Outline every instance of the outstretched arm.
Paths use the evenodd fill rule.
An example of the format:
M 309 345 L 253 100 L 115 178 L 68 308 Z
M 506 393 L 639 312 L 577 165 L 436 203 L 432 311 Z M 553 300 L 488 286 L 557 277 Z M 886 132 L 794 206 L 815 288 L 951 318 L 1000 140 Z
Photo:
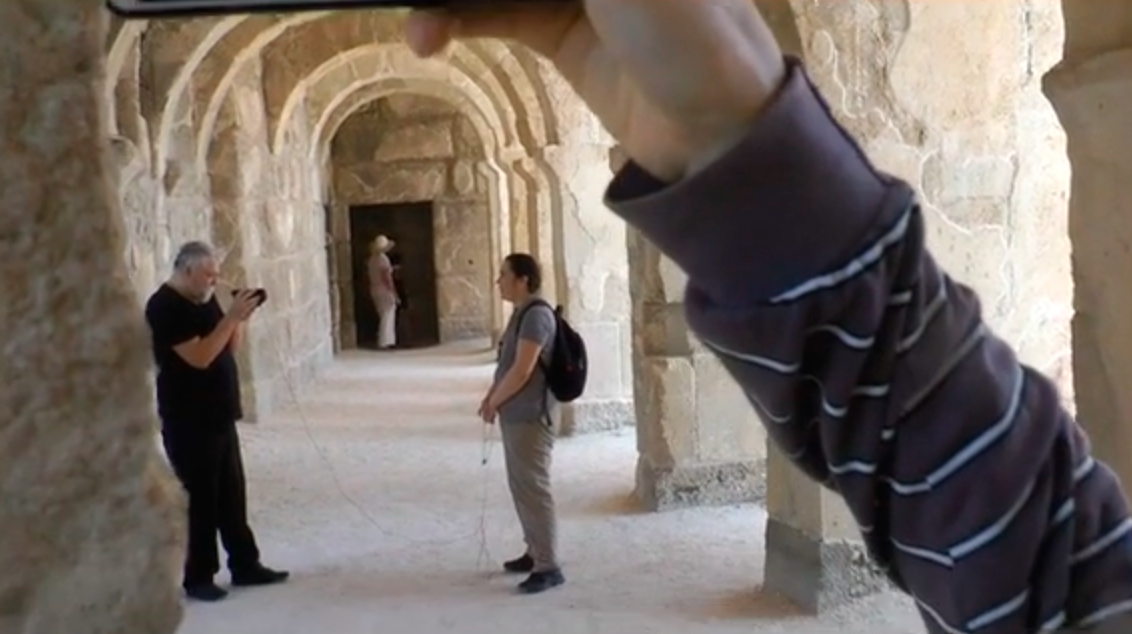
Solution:
M 609 189 L 609 203 L 689 274 L 686 305 L 689 326 L 718 356 L 760 414 L 773 441 L 805 472 L 843 495 L 876 559 L 917 602 L 933 631 L 1035 632 L 1039 626 L 1091 625 L 1115 611 L 1132 609 L 1132 529 L 1121 488 L 1111 471 L 1091 458 L 1086 437 L 1061 406 L 1053 383 L 1019 362 L 1010 346 L 987 329 L 975 292 L 947 277 L 925 247 L 923 217 L 909 186 L 876 171 L 820 100 L 796 62 L 782 91 L 738 147 L 697 175 L 671 185 L 629 164 Z
M 986 329 L 973 291 L 947 278 L 925 248 L 922 216 L 909 186 L 877 172 L 824 107 L 796 62 L 786 69 L 773 35 L 751 0 L 588 0 L 584 3 L 527 3 L 511 9 L 416 13 L 407 24 L 408 43 L 421 55 L 435 54 L 453 37 L 497 37 L 519 41 L 551 61 L 634 161 L 619 174 L 608 193 L 610 205 L 689 275 L 686 303 L 689 325 L 717 354 L 766 422 L 770 436 L 806 473 L 843 494 L 875 556 L 901 586 L 916 598 L 932 631 L 1032 632 L 1044 627 L 1091 625 L 1132 606 L 1132 524 L 1114 474 L 1090 458 L 1085 437 L 1061 406 L 1051 382 L 1020 364 L 1009 346 Z

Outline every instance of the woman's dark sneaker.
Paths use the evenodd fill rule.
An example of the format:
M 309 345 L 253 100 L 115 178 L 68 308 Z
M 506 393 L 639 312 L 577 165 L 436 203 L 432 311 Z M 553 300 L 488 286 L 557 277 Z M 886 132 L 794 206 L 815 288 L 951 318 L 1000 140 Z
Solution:
M 525 594 L 537 594 L 561 585 L 565 583 L 565 577 L 559 569 L 543 572 L 534 572 L 524 581 L 518 585 L 519 591 Z
M 505 570 L 510 573 L 530 573 L 534 567 L 534 562 L 532 557 L 528 554 L 524 554 L 523 556 L 513 560 L 505 562 L 503 566 Z

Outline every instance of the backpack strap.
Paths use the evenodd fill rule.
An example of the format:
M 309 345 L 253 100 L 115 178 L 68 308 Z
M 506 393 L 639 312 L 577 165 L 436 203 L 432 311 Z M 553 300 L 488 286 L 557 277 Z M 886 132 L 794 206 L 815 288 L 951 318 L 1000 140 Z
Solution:
M 558 317 L 558 313 L 551 304 L 544 299 L 540 298 L 534 298 L 524 306 L 516 320 L 516 338 L 522 324 L 522 320 L 526 317 L 526 313 L 537 305 L 542 305 L 549 309 L 557 322 Z M 545 424 L 552 427 L 553 423 L 549 410 L 549 386 L 543 393 L 542 405 L 543 415 Z M 542 352 L 540 351 L 537 367 L 544 375 L 548 377 L 549 373 L 545 364 L 542 359 Z M 549 345 L 555 345 L 556 341 L 552 341 Z
M 516 338 L 517 338 L 524 318 L 530 310 L 539 305 L 544 306 L 549 309 L 557 321 L 557 313 L 553 307 L 545 299 L 539 298 L 534 298 L 523 307 L 516 321 Z M 541 353 L 538 362 L 538 366 L 546 375 L 546 366 L 542 360 Z M 553 341 L 550 345 L 553 345 Z

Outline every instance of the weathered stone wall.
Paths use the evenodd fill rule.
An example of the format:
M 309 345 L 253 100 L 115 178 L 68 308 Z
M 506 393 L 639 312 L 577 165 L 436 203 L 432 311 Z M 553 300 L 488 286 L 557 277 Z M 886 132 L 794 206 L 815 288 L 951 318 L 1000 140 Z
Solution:
M 191 240 L 207 240 L 211 239 L 214 207 L 210 189 L 209 175 L 197 153 L 197 129 L 194 113 L 207 104 L 208 96 L 192 90 L 189 85 L 178 91 L 174 90 L 179 68 L 192 44 L 191 38 L 177 36 L 180 26 L 174 22 L 161 22 L 151 25 L 138 42 L 138 84 L 139 115 L 144 118 L 143 129 L 148 133 L 143 144 L 149 148 L 149 179 L 153 180 L 153 199 L 137 200 L 141 208 L 131 207 L 127 213 L 155 217 L 157 234 L 152 240 L 158 281 L 168 277 L 176 250 L 181 243 Z M 121 83 L 117 92 L 120 102 L 129 92 Z
M 321 234 L 318 173 L 303 150 L 311 135 L 300 124 L 268 165 L 256 124 L 255 74 L 225 108 L 212 157 L 238 156 L 232 182 L 220 182 L 217 162 L 199 170 L 192 121 L 203 102 L 194 98 L 161 108 L 187 50 L 161 44 L 208 31 L 189 22 L 151 34 L 139 82 L 117 84 L 114 131 L 101 118 L 104 10 L 87 0 L 0 3 L 0 61 L 12 81 L 0 85 L 0 163 L 8 177 L 0 195 L 0 231 L 12 237 L 0 254 L 0 276 L 11 299 L 0 305 L 0 325 L 7 334 L 6 364 L 0 365 L 0 398 L 12 411 L 0 424 L 0 480 L 5 487 L 0 515 L 0 630 L 35 634 L 108 631 L 168 634 L 180 617 L 176 578 L 182 551 L 181 496 L 153 449 L 152 393 L 144 381 L 150 358 L 134 292 L 146 292 L 167 273 L 171 246 L 184 239 L 218 236 L 244 259 L 231 274 L 266 283 L 280 304 L 254 327 L 308 334 L 297 315 L 327 295 L 314 236 Z M 1064 245 L 1055 204 L 1065 171 L 1051 148 L 1061 141 L 1034 84 L 1057 47 L 1034 38 L 1057 30 L 1050 3 L 795 1 L 802 27 L 798 40 L 836 109 L 881 164 L 920 186 L 934 218 L 933 246 L 950 269 L 984 293 L 992 322 L 1042 369 L 1056 369 L 1065 288 L 1059 280 Z M 1074 170 L 1072 229 L 1077 267 L 1076 373 L 1082 416 L 1099 454 L 1125 476 L 1132 472 L 1128 443 L 1132 406 L 1121 382 L 1127 375 L 1130 292 L 1119 273 L 1129 268 L 1128 150 L 1132 145 L 1126 114 L 1132 106 L 1132 10 L 1127 2 L 1065 3 L 1069 29 L 1065 60 L 1046 81 L 1068 135 Z M 508 161 L 524 170 L 512 200 L 549 200 L 515 226 L 551 260 L 564 297 L 586 328 L 620 328 L 617 310 L 628 301 L 629 275 L 610 263 L 618 230 L 590 204 L 605 178 L 594 159 L 602 145 L 583 116 L 561 126 L 576 133 L 506 150 Z M 854 594 L 858 581 L 830 569 L 848 557 L 825 548 L 849 542 L 853 532 L 842 511 L 811 482 L 772 478 L 789 470 L 772 465 L 771 527 L 788 528 L 768 540 L 780 573 L 806 575 L 801 585 L 768 577 L 768 586 L 789 586 L 815 606 Z M 634 260 L 634 275 L 663 278 L 641 294 L 639 328 L 666 330 L 665 345 L 645 350 L 648 363 L 695 370 L 696 378 L 679 384 L 641 377 L 642 400 L 700 382 L 697 352 L 671 320 L 675 311 L 670 270 L 659 260 Z M 673 455 L 713 457 L 690 428 L 672 430 Z M 226 209 L 213 220 L 211 195 L 227 189 L 246 213 Z M 252 339 L 253 365 L 264 366 L 264 342 Z M 552 78 L 546 102 L 565 104 Z M 606 370 L 624 360 L 600 348 Z M 122 216 L 109 184 L 121 180 Z M 168 139 L 152 129 L 169 114 Z M 320 118 L 300 104 L 298 122 Z M 604 250 L 594 257 L 576 251 L 587 244 Z M 578 281 L 595 285 L 577 294 L 567 293 Z M 301 335 L 285 343 L 303 351 Z M 566 228 L 547 236 L 544 227 Z
M 683 292 L 687 277 L 637 231 L 631 231 L 628 237 L 633 308 L 633 368 L 637 434 L 639 456 L 636 473 L 636 496 L 649 510 L 666 510 L 688 506 L 761 501 L 765 493 L 766 432 L 743 393 L 728 375 L 717 358 L 691 335 L 684 318 Z
M 0 633 L 53 634 L 64 632 L 166 634 L 175 631 L 181 615 L 178 582 L 184 545 L 183 496 L 156 451 L 152 393 L 145 383 L 150 360 L 145 331 L 123 261 L 125 230 L 114 189 L 117 167 L 107 142 L 110 132 L 105 119 L 103 49 L 106 16 L 99 4 L 83 0 L 15 0 L 0 4 L 0 165 L 0 236 L 0 280 L 5 296 L 0 305 L 0 326 L 4 334 L 4 361 L 0 365 L 0 401 L 5 407 L 0 433 Z
M 135 292 L 135 299 L 139 305 L 157 288 L 169 266 L 162 257 L 170 252 L 170 237 L 159 221 L 159 210 L 157 203 L 159 185 L 150 173 L 150 165 L 141 147 L 129 138 L 118 136 L 110 139 L 119 185 L 117 192 L 126 235 L 123 257 Z
M 343 123 L 331 145 L 335 225 L 349 231 L 349 206 L 384 203 L 432 201 L 440 336 L 442 342 L 490 336 L 493 294 L 488 183 L 476 177 L 477 164 L 484 160 L 483 144 L 471 122 L 453 106 L 435 98 L 397 94 L 364 106 Z M 339 268 L 340 326 L 342 334 L 353 333 L 353 275 L 348 253 Z
M 191 124 L 178 125 L 178 134 L 162 147 L 170 148 L 163 175 L 159 176 L 153 142 L 156 125 L 145 118 L 147 111 L 151 117 L 155 94 L 145 88 L 152 77 L 154 60 L 144 56 L 139 41 L 126 52 L 122 72 L 111 93 L 116 117 L 108 121 L 119 208 L 124 228 L 123 259 L 134 291 L 133 302 L 140 314 L 147 299 L 170 274 L 174 255 L 179 245 L 190 240 L 209 239 L 212 232 L 213 211 L 207 177 L 192 158 L 194 154 Z M 155 371 L 152 366 L 147 375 L 151 386 Z
M 1112 467 L 1124 482 L 1126 493 L 1132 493 L 1132 391 L 1128 388 L 1132 369 L 1132 286 L 1127 279 L 1132 266 L 1132 194 L 1129 176 L 1132 166 L 1132 2 L 1063 2 L 1067 34 L 1063 61 L 1049 73 L 1044 83 L 1068 135 L 1068 153 L 1073 169 L 1070 228 L 1073 250 L 1076 313 L 1073 323 L 1073 360 L 1079 418 L 1091 437 L 1097 457 Z
M 1072 397 L 1068 360 L 1072 286 L 1066 228 L 1068 177 L 1064 136 L 1040 91 L 1041 73 L 1055 62 L 1061 39 L 1059 7 L 1052 0 L 905 2 L 823 0 L 808 2 L 794 1 L 799 45 L 811 73 L 836 114 L 880 168 L 905 179 L 917 189 L 927 217 L 929 247 L 949 275 L 974 288 L 983 299 L 984 315 L 992 328 L 1016 347 L 1023 361 L 1057 377 L 1069 403 Z M 839 497 L 805 478 L 772 447 L 768 471 L 767 584 L 812 610 L 826 609 L 882 586 L 868 569 L 851 518 Z
M 530 211 L 525 227 L 529 246 L 555 274 L 548 285 L 576 329 L 585 337 L 591 357 L 586 395 L 563 410 L 562 433 L 569 434 L 615 429 L 634 423 L 632 341 L 629 259 L 626 225 L 607 210 L 602 200 L 613 173 L 609 155 L 614 141 L 557 72 L 543 59 L 532 64 L 537 70 L 538 83 L 545 92 L 542 116 L 551 122 L 556 132 L 552 142 L 519 158 L 513 165 L 524 185 L 519 188 L 526 197 L 514 209 Z
M 200 239 L 212 242 L 221 253 L 224 284 L 262 286 L 268 289 L 270 302 L 249 325 L 247 343 L 239 354 L 247 420 L 257 420 L 293 398 L 292 391 L 302 390 L 332 358 L 324 209 L 320 167 L 314 163 L 308 117 L 296 116 L 297 124 L 288 128 L 284 151 L 272 152 L 263 92 L 262 60 L 252 58 L 239 66 L 228 91 L 219 96 L 187 86 L 182 92 L 173 92 L 177 66 L 195 43 L 187 36 L 207 23 L 195 19 L 180 30 L 169 31 L 171 22 L 152 25 L 127 51 L 113 93 L 112 145 L 117 163 L 121 208 L 128 238 L 123 252 L 139 305 L 170 274 L 174 250 L 184 241 Z M 214 100 L 219 105 L 209 142 L 200 146 L 202 114 Z M 220 289 L 221 302 L 227 302 L 229 287 Z
M 604 158 L 611 141 L 591 114 L 546 62 L 499 42 L 481 41 L 453 46 L 444 60 L 419 60 L 400 44 L 399 17 L 385 12 L 301 13 L 276 16 L 262 15 L 125 25 L 109 43 L 111 72 L 117 83 L 108 96 L 119 136 L 133 141 L 147 158 L 154 192 L 151 216 L 161 237 L 200 233 L 224 238 L 232 253 L 250 259 L 252 247 L 232 237 L 258 231 L 256 222 L 232 216 L 214 221 L 210 195 L 224 178 L 213 164 L 202 167 L 219 150 L 210 147 L 224 122 L 233 86 L 262 88 L 264 118 L 275 163 L 297 161 L 314 180 L 333 171 L 330 140 L 360 105 L 394 95 L 413 94 L 437 98 L 461 112 L 463 129 L 474 128 L 479 142 L 474 160 L 457 159 L 444 187 L 451 185 L 450 205 L 439 210 L 439 222 L 466 236 L 471 233 L 453 225 L 482 215 L 486 259 L 473 261 L 457 249 L 437 248 L 451 258 L 438 264 L 467 301 L 473 267 L 489 300 L 473 315 L 470 301 L 451 304 L 451 333 L 497 334 L 508 314 L 490 288 L 497 263 L 508 250 L 528 250 L 541 260 L 547 272 L 546 294 L 564 305 L 571 320 L 592 344 L 594 373 L 591 393 L 568 408 L 562 422 L 565 433 L 619 426 L 632 421 L 632 369 L 629 356 L 628 279 L 623 226 L 602 209 L 601 194 L 610 177 Z M 322 199 L 334 207 L 325 229 L 330 247 L 325 267 L 330 280 L 331 343 L 352 348 L 352 294 L 345 203 L 335 199 L 330 177 L 320 182 Z M 254 403 L 275 401 L 258 393 L 261 372 L 254 342 L 245 354 Z M 238 163 L 251 162 L 231 172 L 259 169 L 260 153 L 240 149 Z M 250 265 L 234 258 L 225 274 L 252 281 Z M 154 278 L 164 277 L 170 253 L 157 255 Z M 136 78 L 131 73 L 131 49 L 137 47 L 141 61 Z M 244 76 L 254 60 L 263 65 L 258 79 Z M 308 150 L 302 159 L 295 138 Z M 281 188 L 302 179 L 275 182 Z M 140 186 L 135 198 L 148 197 Z
M 1040 87 L 1042 73 L 1056 62 L 1063 37 L 1060 10 L 1056 0 L 897 2 L 822 0 L 793 3 L 808 67 L 838 115 L 880 167 L 909 181 L 920 192 L 928 217 L 930 248 L 950 274 L 979 291 L 990 326 L 1017 347 L 1024 361 L 1056 377 L 1069 398 L 1072 394 L 1069 324 L 1072 302 L 1067 215 L 1069 176 L 1064 134 Z
M 208 162 L 215 217 L 211 238 L 224 255 L 222 274 L 229 285 L 266 288 L 270 300 L 249 323 L 247 342 L 240 355 L 245 415 L 248 420 L 260 419 L 283 403 L 292 402 L 299 391 L 315 379 L 317 372 L 332 361 L 324 211 L 321 199 L 319 171 L 309 160 L 309 129 L 292 128 L 283 152 L 271 155 L 262 90 L 262 67 L 253 59 L 241 71 L 218 116 Z M 222 297 L 227 302 L 230 288 L 223 290 Z
M 211 238 L 213 209 L 207 176 L 197 168 L 192 121 L 181 121 L 167 144 L 163 171 L 155 162 L 160 159 L 152 149 L 157 123 L 147 120 L 146 115 L 156 98 L 152 92 L 144 88 L 161 69 L 154 59 L 145 57 L 139 44 L 134 44 L 127 53 L 122 75 L 117 81 L 113 95 L 116 117 L 111 123 L 116 128 L 111 140 L 118 169 L 120 205 L 127 233 L 125 252 L 126 265 L 140 305 L 171 272 L 172 259 L 178 246 L 185 241 Z
M 118 171 L 118 189 L 120 206 L 126 231 L 124 259 L 140 303 L 156 288 L 166 267 L 164 258 L 170 251 L 169 241 L 158 196 L 161 185 L 154 176 L 153 161 L 148 124 L 141 114 L 140 52 L 135 44 L 125 55 L 122 75 L 118 78 L 113 96 L 116 118 L 109 122 L 112 126 L 111 144 Z

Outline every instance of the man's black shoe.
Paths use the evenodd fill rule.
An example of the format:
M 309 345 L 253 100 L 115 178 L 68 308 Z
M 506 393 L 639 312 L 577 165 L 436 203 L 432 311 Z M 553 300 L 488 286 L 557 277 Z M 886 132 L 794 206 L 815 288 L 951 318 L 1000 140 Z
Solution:
M 505 562 L 503 565 L 505 571 L 511 573 L 530 573 L 534 567 L 534 562 L 532 557 L 528 554 L 524 554 L 524 555 L 516 559 Z
M 255 566 L 257 567 L 232 572 L 232 585 L 241 587 L 273 585 L 284 582 L 289 578 L 289 572 L 285 571 L 278 571 L 262 566 Z
M 228 596 L 228 592 L 211 582 L 184 585 L 185 595 L 192 599 L 205 602 L 214 602 L 222 600 Z
M 525 594 L 537 594 L 561 585 L 565 583 L 565 578 L 561 571 L 557 569 L 552 571 L 540 572 L 534 572 L 524 581 L 518 585 L 519 591 Z

